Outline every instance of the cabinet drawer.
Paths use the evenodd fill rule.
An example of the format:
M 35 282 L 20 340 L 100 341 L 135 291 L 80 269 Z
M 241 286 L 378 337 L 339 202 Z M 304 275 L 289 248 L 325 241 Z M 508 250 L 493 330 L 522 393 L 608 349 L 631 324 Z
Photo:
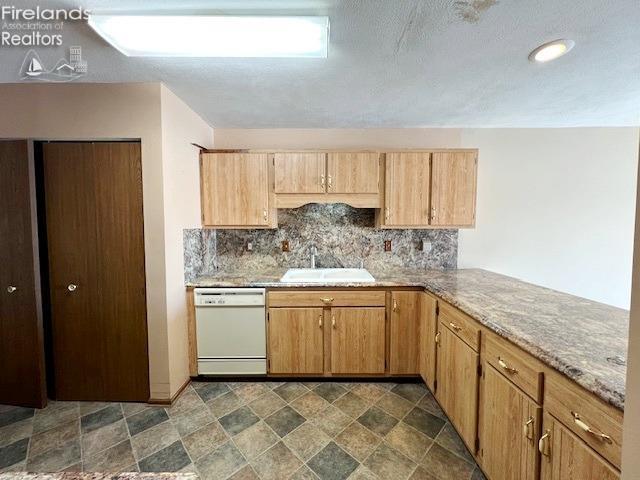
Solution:
M 621 461 L 622 426 L 623 413 L 600 400 L 571 381 L 554 372 L 548 372 L 545 377 L 545 392 L 544 399 L 545 409 L 574 433 L 616 467 L 620 469 Z
M 440 302 L 438 318 L 440 322 L 446 326 L 467 344 L 477 352 L 479 348 L 480 330 L 479 326 L 474 320 L 457 309 L 443 302 Z
M 542 387 L 543 369 L 540 363 L 504 340 L 489 334 L 482 337 L 482 349 L 484 360 L 491 365 L 499 372 L 517 386 L 530 397 L 538 403 L 542 403 Z
M 268 292 L 268 307 L 338 307 L 361 306 L 386 306 L 385 291 L 347 291 L 299 291 L 272 291 Z

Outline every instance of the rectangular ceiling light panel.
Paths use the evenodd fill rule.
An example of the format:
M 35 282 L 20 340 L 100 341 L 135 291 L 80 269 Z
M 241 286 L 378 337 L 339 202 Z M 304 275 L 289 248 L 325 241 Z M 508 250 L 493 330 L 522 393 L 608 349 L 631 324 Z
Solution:
M 326 58 L 328 52 L 329 18 L 322 16 L 226 16 L 119 15 L 91 14 L 88 23 L 97 33 L 113 46 L 127 56 L 178 57 L 295 57 Z

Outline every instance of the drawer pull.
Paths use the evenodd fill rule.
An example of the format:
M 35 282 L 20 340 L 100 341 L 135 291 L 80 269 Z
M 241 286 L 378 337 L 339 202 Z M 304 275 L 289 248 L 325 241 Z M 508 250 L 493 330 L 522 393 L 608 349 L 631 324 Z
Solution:
M 322 328 L 322 323 L 323 317 L 321 314 L 319 317 L 319 322 L 318 320 L 319 326 L 319 328 Z
M 524 435 L 527 439 L 532 440 L 533 440 L 534 423 L 534 419 L 533 417 L 529 417 L 527 421 L 525 422 L 524 427 Z
M 551 455 L 550 438 L 550 431 L 546 430 L 545 434 L 540 438 L 538 445 L 539 450 L 542 455 L 546 457 L 550 457 Z
M 582 420 L 580 415 L 576 412 L 571 412 L 574 419 L 574 422 L 579 428 L 593 436 L 602 442 L 612 444 L 613 442 L 610 436 L 603 433 L 598 432 L 593 429 Z
M 507 372 L 511 374 L 517 374 L 518 370 L 512 367 L 509 367 L 506 362 L 499 357 L 498 358 L 498 363 L 501 368 Z
M 336 319 L 334 314 L 332 317 L 332 326 L 335 330 L 336 326 Z
M 320 299 L 323 303 L 328 304 L 332 303 L 334 300 L 334 298 L 330 297 L 326 297 L 324 298 L 320 298 Z
M 449 323 L 449 324 L 452 329 L 457 332 L 459 332 L 463 329 L 460 326 L 452 322 Z

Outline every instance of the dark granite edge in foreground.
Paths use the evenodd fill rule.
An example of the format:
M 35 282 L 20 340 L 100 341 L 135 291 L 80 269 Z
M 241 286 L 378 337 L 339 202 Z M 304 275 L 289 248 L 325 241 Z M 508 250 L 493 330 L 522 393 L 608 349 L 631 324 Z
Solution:
M 624 410 L 626 374 L 626 352 L 628 340 L 628 311 L 521 281 L 510 277 L 479 269 L 441 270 L 420 270 L 392 269 L 381 271 L 370 270 L 376 281 L 372 283 L 318 284 L 308 283 L 282 284 L 279 280 L 286 269 L 275 269 L 261 272 L 221 272 L 209 277 L 200 277 L 189 283 L 187 287 L 298 287 L 313 288 L 378 287 L 418 287 L 423 288 L 463 311 L 500 336 L 512 342 L 544 363 L 620 410 Z

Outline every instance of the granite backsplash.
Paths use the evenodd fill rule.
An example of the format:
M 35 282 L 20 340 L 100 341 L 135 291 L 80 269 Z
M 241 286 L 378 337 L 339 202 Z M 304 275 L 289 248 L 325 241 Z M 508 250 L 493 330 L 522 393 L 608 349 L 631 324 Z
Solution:
M 344 204 L 310 204 L 294 209 L 282 209 L 278 211 L 278 229 L 264 230 L 184 229 L 184 247 L 185 281 L 190 281 L 199 276 L 211 274 L 220 269 L 227 271 L 240 270 L 244 271 L 275 267 L 304 268 L 310 266 L 310 248 L 315 245 L 317 249 L 316 267 L 320 268 L 345 267 L 359 267 L 362 260 L 365 267 L 378 269 L 408 267 L 418 269 L 449 269 L 457 267 L 458 231 L 445 229 L 432 230 L 374 229 L 374 209 L 357 209 Z M 290 252 L 282 252 L 282 243 L 285 239 L 289 242 Z M 384 243 L 391 240 L 391 252 L 384 251 Z M 247 249 L 249 242 L 253 246 L 251 251 Z

